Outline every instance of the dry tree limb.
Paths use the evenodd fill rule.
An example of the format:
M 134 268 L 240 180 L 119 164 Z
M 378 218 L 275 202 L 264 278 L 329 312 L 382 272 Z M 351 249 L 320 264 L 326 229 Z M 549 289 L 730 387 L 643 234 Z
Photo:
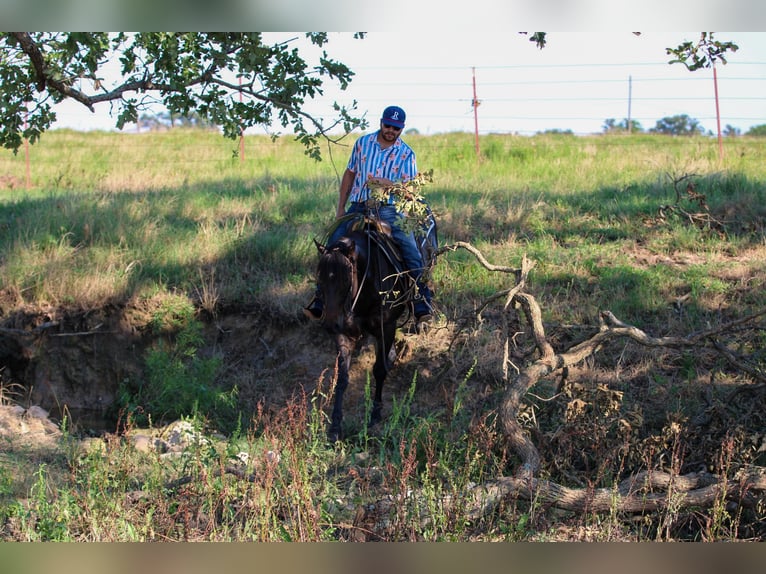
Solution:
M 554 353 L 545 336 L 539 306 L 531 295 L 521 293 L 516 297 L 524 310 L 536 341 L 541 357 L 520 370 L 514 381 L 509 381 L 501 410 L 503 427 L 508 441 L 522 459 L 521 473 L 534 473 L 539 469 L 540 456 L 527 434 L 521 428 L 516 419 L 521 400 L 528 390 L 542 378 L 551 374 L 560 369 L 575 365 L 592 355 L 606 342 L 621 338 L 628 338 L 642 345 L 651 347 L 686 348 L 706 346 L 712 337 L 766 314 L 766 310 L 706 330 L 693 333 L 686 337 L 653 337 L 634 326 L 623 323 L 609 311 L 602 311 L 600 318 L 600 330 L 587 340 L 561 353 Z
M 719 342 L 714 340 L 712 343 L 715 349 L 734 367 L 746 373 L 754 379 L 760 382 L 762 387 L 766 383 L 766 375 L 758 369 L 748 364 L 735 355 L 734 353 Z
M 714 230 L 722 236 L 726 234 L 726 227 L 725 223 L 716 219 L 711 215 L 705 194 L 697 192 L 693 179 L 698 174 L 685 174 L 679 177 L 675 177 L 668 173 L 667 177 L 671 180 L 676 196 L 675 203 L 666 205 L 659 205 L 657 219 L 662 221 L 666 220 L 669 213 L 679 215 L 687 220 L 692 225 L 704 230 Z M 701 211 L 695 212 L 688 211 L 682 207 L 681 202 L 684 197 L 691 202 L 698 205 Z M 683 193 L 679 186 L 685 182 L 685 187 Z
M 669 507 L 679 508 L 712 506 L 716 501 L 730 500 L 747 507 L 755 507 L 766 491 L 766 470 L 759 467 L 750 467 L 739 472 L 733 479 L 723 480 L 705 472 L 675 475 L 659 471 L 642 472 L 623 481 L 614 487 L 604 488 L 569 488 L 547 480 L 530 477 L 503 476 L 473 487 L 461 496 L 442 498 L 441 507 L 444 512 L 458 511 L 469 520 L 475 522 L 492 513 L 505 499 L 518 498 L 579 513 L 598 512 L 641 513 L 663 510 Z M 406 496 L 388 497 L 361 508 L 364 519 L 372 519 L 378 523 L 371 526 L 376 530 L 386 526 L 398 507 L 408 502 L 419 508 L 429 507 L 417 501 L 418 493 L 413 491 Z M 432 523 L 432 514 L 424 509 L 417 518 L 421 527 L 426 527 Z
M 518 411 L 523 398 L 531 387 L 544 377 L 577 364 L 597 352 L 602 345 L 615 339 L 628 338 L 644 346 L 682 349 L 712 346 L 737 367 L 738 363 L 714 337 L 766 315 L 766 310 L 683 337 L 652 337 L 637 327 L 622 322 L 607 310 L 600 313 L 600 329 L 593 336 L 563 352 L 557 354 L 546 338 L 540 307 L 533 296 L 522 291 L 532 265 L 525 256 L 520 270 L 492 265 L 471 244 L 461 243 L 441 249 L 445 251 L 462 247 L 473 253 L 487 269 L 514 273 L 517 285 L 491 296 L 491 302 L 505 296 L 506 316 L 511 308 L 520 308 L 529 324 L 539 357 L 526 366 L 518 367 L 514 378 L 508 375 L 508 349 L 513 336 L 507 328 L 503 362 L 503 372 L 507 387 L 500 411 L 500 417 L 506 439 L 522 462 L 515 476 L 503 476 L 473 488 L 461 504 L 468 504 L 469 516 L 476 519 L 490 512 L 503 498 L 511 496 L 532 499 L 574 511 L 600 511 L 641 512 L 665 508 L 671 503 L 680 507 L 709 505 L 722 497 L 746 504 L 754 504 L 753 492 L 766 492 L 766 470 L 755 468 L 742 471 L 734 480 L 705 473 L 680 476 L 655 471 L 640 473 L 625 480 L 614 488 L 590 489 L 574 489 L 535 477 L 541 465 L 541 456 L 533 441 L 518 423 Z M 451 505 L 457 501 L 444 501 Z
M 443 246 L 436 251 L 436 256 L 440 255 L 447 252 L 455 251 L 460 248 L 465 249 L 474 255 L 479 262 L 486 268 L 491 271 L 496 271 L 516 274 L 520 273 L 520 269 L 491 264 L 483 255 L 479 250 L 469 243 L 460 241 L 458 241 L 453 244 Z
M 5 335 L 15 337 L 38 337 L 39 335 L 59 326 L 59 322 L 55 321 L 48 321 L 30 330 L 17 329 L 13 328 L 0 327 L 0 335 Z M 104 331 L 100 329 L 103 325 L 102 323 L 88 331 L 60 333 L 48 333 L 53 337 L 70 337 L 85 336 L 99 334 L 112 334 L 117 331 Z
M 517 282 L 515 286 L 507 291 L 506 301 L 504 305 L 504 310 L 505 322 L 504 326 L 505 334 L 503 360 L 503 379 L 506 383 L 509 379 L 508 367 L 511 363 L 510 358 L 510 350 L 513 337 L 511 333 L 511 323 L 509 311 L 513 306 L 515 301 L 520 301 L 523 306 L 525 303 L 525 295 L 521 292 L 524 287 L 529 273 L 534 265 L 525 255 L 522 260 L 521 272 L 517 276 Z M 552 348 L 543 340 L 537 340 L 537 346 L 545 353 L 548 351 L 553 352 Z M 528 314 L 542 329 L 542 317 L 539 311 L 536 315 L 532 314 Z
M 506 297 L 522 288 L 525 282 L 529 272 L 534 266 L 534 262 L 527 259 L 525 254 L 522 263 L 522 268 L 516 268 L 496 265 L 489 262 L 477 248 L 466 242 L 458 241 L 452 244 L 443 246 L 436 252 L 436 256 L 459 249 L 464 249 L 471 253 L 483 267 L 490 271 L 513 274 L 516 282 L 516 286 L 496 293 L 486 299 L 474 313 L 474 315 L 480 314 L 488 305 L 497 300 Z
M 476 520 L 492 512 L 504 498 L 517 497 L 555 506 L 562 509 L 580 512 L 600 512 L 614 510 L 621 512 L 640 513 L 665 509 L 671 504 L 679 508 L 694 506 L 708 506 L 723 498 L 748 506 L 756 505 L 759 498 L 752 493 L 766 492 L 766 470 L 756 467 L 741 471 L 733 480 L 723 480 L 714 475 L 706 473 L 693 473 L 680 476 L 658 471 L 642 472 L 623 481 L 614 488 L 578 489 L 569 488 L 550 481 L 531 477 L 525 478 L 505 476 L 473 488 L 468 497 L 469 519 Z
M 502 298 L 506 298 L 505 308 L 511 305 L 513 298 L 524 286 L 529 273 L 534 266 L 534 262 L 523 256 L 521 268 L 516 268 L 496 265 L 489 262 L 479 250 L 468 242 L 457 241 L 455 243 L 443 246 L 436 252 L 436 256 L 461 249 L 465 249 L 473 255 L 481 265 L 490 271 L 513 274 L 516 282 L 515 287 L 500 291 L 485 299 L 471 315 L 474 318 L 479 315 L 492 303 Z M 464 320 L 462 325 L 457 328 L 450 347 L 459 333 L 464 329 L 468 322 Z M 506 370 L 509 363 L 508 356 L 509 350 L 506 342 L 506 350 L 503 365 Z

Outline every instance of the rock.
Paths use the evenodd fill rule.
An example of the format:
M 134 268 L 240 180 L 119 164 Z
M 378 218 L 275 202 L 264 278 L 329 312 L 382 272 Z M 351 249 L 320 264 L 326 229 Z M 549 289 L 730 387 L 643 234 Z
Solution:
M 167 443 L 161 439 L 148 436 L 149 435 L 138 434 L 128 437 L 131 443 L 135 449 L 141 452 L 158 452 L 163 453 L 167 452 L 169 448 Z
M 45 432 L 53 434 L 59 433 L 60 431 L 59 427 L 49 419 L 49 412 L 37 405 L 33 405 L 25 411 L 24 416 L 28 421 L 36 421 L 42 427 Z
M 47 420 L 49 416 L 49 412 L 37 405 L 33 405 L 26 410 L 26 416 L 37 419 L 43 420 Z

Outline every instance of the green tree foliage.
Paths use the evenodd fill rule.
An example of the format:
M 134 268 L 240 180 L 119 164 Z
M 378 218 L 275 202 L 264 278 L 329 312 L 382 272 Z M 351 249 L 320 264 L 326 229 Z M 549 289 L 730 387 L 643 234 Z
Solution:
M 639 133 L 644 131 L 640 123 L 636 120 L 629 120 L 625 118 L 618 123 L 614 118 L 610 118 L 605 121 L 602 128 L 604 133 L 625 133 L 629 131 L 632 133 Z M 630 130 L 628 129 L 630 125 Z
M 750 136 L 766 136 L 766 124 L 760 124 L 752 127 L 747 131 L 745 135 Z
M 695 135 L 704 134 L 704 130 L 697 120 L 690 117 L 686 114 L 665 117 L 657 121 L 655 127 L 649 130 L 650 132 L 671 135 L 684 135 L 688 136 Z
M 689 71 L 693 71 L 703 68 L 709 68 L 713 66 L 719 61 L 724 64 L 727 64 L 726 55 L 728 51 L 736 52 L 740 47 L 732 42 L 722 42 L 714 39 L 714 32 L 701 32 L 700 39 L 696 42 L 687 41 L 674 48 L 666 48 L 667 54 L 675 56 L 669 63 L 681 63 L 685 65 Z
M 546 32 L 535 32 L 529 35 L 529 41 L 534 43 L 539 49 L 543 49 L 547 43 Z M 528 32 L 521 32 L 520 34 L 528 35 Z
M 354 74 L 347 66 L 330 58 L 324 50 L 315 65 L 310 65 L 298 51 L 287 43 L 265 44 L 260 33 L 181 33 L 175 32 L 105 33 L 1 32 L 0 37 L 0 144 L 16 152 L 24 139 L 34 142 L 57 119 L 52 105 L 71 98 L 93 111 L 96 105 L 108 102 L 117 110 L 117 128 L 136 121 L 140 112 L 159 100 L 174 117 L 199 117 L 221 127 L 225 136 L 233 139 L 249 127 L 269 124 L 276 118 L 283 127 L 291 126 L 310 156 L 320 159 L 319 144 L 335 126 L 342 125 L 345 132 L 366 127 L 366 120 L 352 116 L 355 104 L 350 109 L 334 103 L 335 116 L 329 126 L 302 110 L 306 100 L 322 95 L 324 81 L 333 80 L 346 90 Z M 118 55 L 121 76 L 118 84 L 108 86 L 103 76 L 103 64 L 114 54 Z M 328 41 L 327 33 L 307 33 L 310 42 L 321 49 Z

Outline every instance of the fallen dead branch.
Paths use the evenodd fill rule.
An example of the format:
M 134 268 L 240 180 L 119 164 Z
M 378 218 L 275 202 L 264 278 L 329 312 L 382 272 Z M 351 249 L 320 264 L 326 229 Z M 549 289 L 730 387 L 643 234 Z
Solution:
M 518 375 L 512 380 L 507 381 L 508 385 L 502 408 L 502 421 L 508 441 L 520 456 L 523 462 L 520 472 L 536 474 L 540 464 L 540 456 L 530 438 L 521 428 L 517 420 L 518 411 L 521 400 L 528 390 L 542 378 L 552 374 L 559 370 L 579 363 L 596 352 L 606 342 L 621 338 L 628 338 L 644 346 L 672 348 L 678 349 L 711 346 L 718 349 L 712 338 L 745 323 L 750 322 L 766 314 L 766 310 L 684 337 L 653 337 L 634 326 L 625 324 L 614 316 L 610 311 L 602 311 L 600 318 L 600 330 L 589 339 L 561 353 L 555 353 L 547 341 L 541 319 L 541 313 L 535 298 L 528 294 L 519 293 L 516 297 L 520 303 L 534 334 L 540 357 L 526 367 L 519 369 Z
M 703 230 L 712 230 L 722 236 L 726 236 L 726 224 L 712 216 L 704 194 L 697 192 L 696 187 L 692 179 L 697 174 L 688 174 L 678 177 L 667 174 L 672 181 L 676 196 L 675 203 L 659 206 L 657 220 L 666 221 L 671 215 L 675 215 L 687 221 L 693 226 Z M 692 204 L 696 204 L 700 211 L 690 211 L 684 208 L 681 203 L 684 198 Z M 683 194 L 681 190 L 680 185 L 686 183 Z
M 640 345 L 657 348 L 685 349 L 706 347 L 716 350 L 731 364 L 762 382 L 764 376 L 737 358 L 717 338 L 766 315 L 766 310 L 683 337 L 655 337 L 632 325 L 624 323 L 607 310 L 600 313 L 600 329 L 588 339 L 562 352 L 556 352 L 546 337 L 540 307 L 533 296 L 523 291 L 528 275 L 534 264 L 523 257 L 521 269 L 492 265 L 474 246 L 461 242 L 451 246 L 442 247 L 440 253 L 462 248 L 472 253 L 483 266 L 490 270 L 514 274 L 516 285 L 491 296 L 477 312 L 481 312 L 489 303 L 505 298 L 504 311 L 506 322 L 503 364 L 503 377 L 506 387 L 500 411 L 501 421 L 506 440 L 521 461 L 515 476 L 503 476 L 475 487 L 469 494 L 469 515 L 475 520 L 492 511 L 501 500 L 508 497 L 520 497 L 575 511 L 596 511 L 643 512 L 665 508 L 672 502 L 675 507 L 708 506 L 723 498 L 751 506 L 766 490 L 766 470 L 759 468 L 740 470 L 734 480 L 706 473 L 675 475 L 656 471 L 640 473 L 629 477 L 613 488 L 590 489 L 584 488 L 574 489 L 536 477 L 543 461 L 538 448 L 518 422 L 519 407 L 526 393 L 541 379 L 580 363 L 595 353 L 607 343 L 619 339 L 628 339 Z M 509 357 L 514 341 L 509 319 L 516 309 L 520 309 L 530 328 L 536 351 L 536 358 L 525 365 L 514 365 Z

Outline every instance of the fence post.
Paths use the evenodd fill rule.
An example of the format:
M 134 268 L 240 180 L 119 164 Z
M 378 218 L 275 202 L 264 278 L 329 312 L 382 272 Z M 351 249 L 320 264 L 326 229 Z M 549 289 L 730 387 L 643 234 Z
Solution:
M 713 71 L 714 86 L 715 100 L 716 110 L 717 128 L 717 132 L 719 152 L 719 160 L 723 161 L 723 152 L 722 137 L 720 119 L 719 99 L 718 92 L 717 73 L 716 68 L 714 60 L 712 65 Z
M 30 163 L 29 142 L 28 137 L 25 136 L 24 140 L 25 142 L 25 153 L 26 175 L 26 188 L 27 190 L 31 189 L 31 172 Z M 27 110 L 25 111 L 24 122 L 24 131 L 28 130 L 27 129 L 28 121 L 28 103 L 27 105 Z
M 240 154 L 239 152 L 240 160 L 241 165 L 244 161 L 244 156 L 245 150 L 244 143 L 244 130 L 241 126 L 240 131 Z M 242 84 L 242 79 L 240 75 L 239 80 L 239 84 L 240 88 L 239 93 L 239 98 L 241 104 L 242 102 L 242 92 L 241 88 Z
M 629 85 L 628 104 L 627 127 L 628 135 L 632 134 L 632 116 L 631 118 L 632 110 L 631 112 L 632 104 L 632 75 L 629 75 Z

